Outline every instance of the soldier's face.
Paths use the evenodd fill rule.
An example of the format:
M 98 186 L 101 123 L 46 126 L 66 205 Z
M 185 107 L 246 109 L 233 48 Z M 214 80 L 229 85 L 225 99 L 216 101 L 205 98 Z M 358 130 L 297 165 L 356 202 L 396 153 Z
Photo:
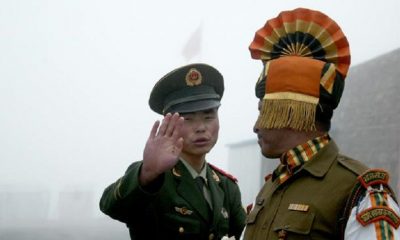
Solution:
M 294 130 L 288 128 L 276 129 L 271 129 L 259 128 L 255 125 L 253 129 L 254 133 L 256 133 L 258 138 L 258 143 L 261 149 L 263 155 L 268 158 L 278 158 L 284 153 L 293 147 L 293 145 L 288 139 L 292 139 L 292 135 Z M 262 106 L 262 100 L 259 103 L 259 112 Z
M 219 126 L 218 109 L 213 109 L 202 111 L 190 113 L 185 113 L 180 115 L 185 119 L 182 129 L 182 136 L 184 140 L 182 153 L 183 155 L 198 156 L 203 156 L 211 150 L 215 144 L 218 138 Z
M 263 155 L 268 158 L 280 158 L 282 154 L 288 151 L 293 146 L 286 140 L 290 139 L 293 130 L 287 128 L 277 129 L 259 129 L 255 128 L 254 130 L 258 137 L 258 143 L 261 149 Z

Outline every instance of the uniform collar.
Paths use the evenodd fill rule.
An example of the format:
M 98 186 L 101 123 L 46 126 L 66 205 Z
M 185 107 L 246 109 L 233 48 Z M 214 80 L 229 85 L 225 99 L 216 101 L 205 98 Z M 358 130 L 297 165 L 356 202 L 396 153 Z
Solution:
M 313 157 L 312 161 L 307 162 L 304 166 L 304 170 L 308 171 L 310 174 L 316 177 L 322 177 L 326 174 L 336 158 L 339 152 L 339 150 L 336 144 L 332 139 L 329 143 L 316 154 Z
M 283 154 L 281 158 L 281 163 L 274 172 L 274 178 L 279 178 L 279 182 L 282 183 L 289 179 L 291 177 L 298 171 L 308 162 L 329 143 L 330 139 L 329 134 L 323 135 L 310 140 L 297 146 Z
M 184 159 L 180 158 L 180 160 L 189 172 L 193 178 L 194 179 L 199 176 L 203 178 L 206 184 L 208 184 L 206 175 L 207 175 L 206 161 L 205 161 L 201 171 L 200 173 L 196 173 L 198 172 L 187 162 Z

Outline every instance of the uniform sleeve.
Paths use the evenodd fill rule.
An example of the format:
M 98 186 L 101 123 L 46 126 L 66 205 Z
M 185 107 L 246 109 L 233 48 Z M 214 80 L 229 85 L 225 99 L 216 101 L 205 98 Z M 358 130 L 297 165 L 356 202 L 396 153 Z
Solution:
M 139 183 L 139 175 L 142 164 L 142 162 L 136 162 L 130 165 L 124 175 L 105 189 L 101 198 L 99 206 L 101 211 L 112 218 L 122 222 L 129 223 L 140 217 L 140 215 L 148 204 L 152 201 L 156 195 L 156 190 L 161 187 L 163 179 L 158 179 L 152 186 L 152 191 L 149 191 L 142 188 Z
M 369 188 L 360 202 L 352 208 L 351 213 L 346 226 L 344 240 L 357 240 L 361 239 L 365 240 L 376 239 L 381 239 L 400 240 L 400 230 L 399 226 L 400 222 L 399 215 L 399 209 L 398 205 L 394 200 L 391 195 L 383 190 L 376 190 Z
M 234 183 L 232 183 L 231 192 L 231 208 L 230 229 L 230 236 L 235 236 L 236 239 L 240 239 L 240 237 L 244 228 L 246 215 L 244 208 L 241 201 L 241 194 L 238 185 Z

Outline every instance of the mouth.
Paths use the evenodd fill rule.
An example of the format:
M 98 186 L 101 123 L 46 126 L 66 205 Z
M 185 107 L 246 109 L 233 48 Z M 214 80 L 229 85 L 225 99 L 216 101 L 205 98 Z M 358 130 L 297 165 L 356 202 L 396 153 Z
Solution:
M 209 143 L 209 139 L 207 138 L 199 138 L 193 141 L 194 145 L 199 146 L 204 146 L 208 144 Z
M 262 136 L 258 134 L 257 135 L 257 142 L 261 147 L 262 140 Z

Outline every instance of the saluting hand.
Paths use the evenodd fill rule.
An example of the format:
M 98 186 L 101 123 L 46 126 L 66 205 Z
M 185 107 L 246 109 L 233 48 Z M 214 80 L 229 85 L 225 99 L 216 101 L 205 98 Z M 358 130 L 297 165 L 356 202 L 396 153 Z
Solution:
M 149 137 L 146 143 L 143 154 L 143 163 L 140 175 L 140 183 L 143 187 L 157 178 L 161 174 L 168 170 L 173 168 L 177 162 L 183 146 L 183 139 L 180 133 L 184 120 L 178 113 L 171 114 L 167 113 L 162 121 L 161 126 L 159 121 L 156 121 L 153 126 Z

